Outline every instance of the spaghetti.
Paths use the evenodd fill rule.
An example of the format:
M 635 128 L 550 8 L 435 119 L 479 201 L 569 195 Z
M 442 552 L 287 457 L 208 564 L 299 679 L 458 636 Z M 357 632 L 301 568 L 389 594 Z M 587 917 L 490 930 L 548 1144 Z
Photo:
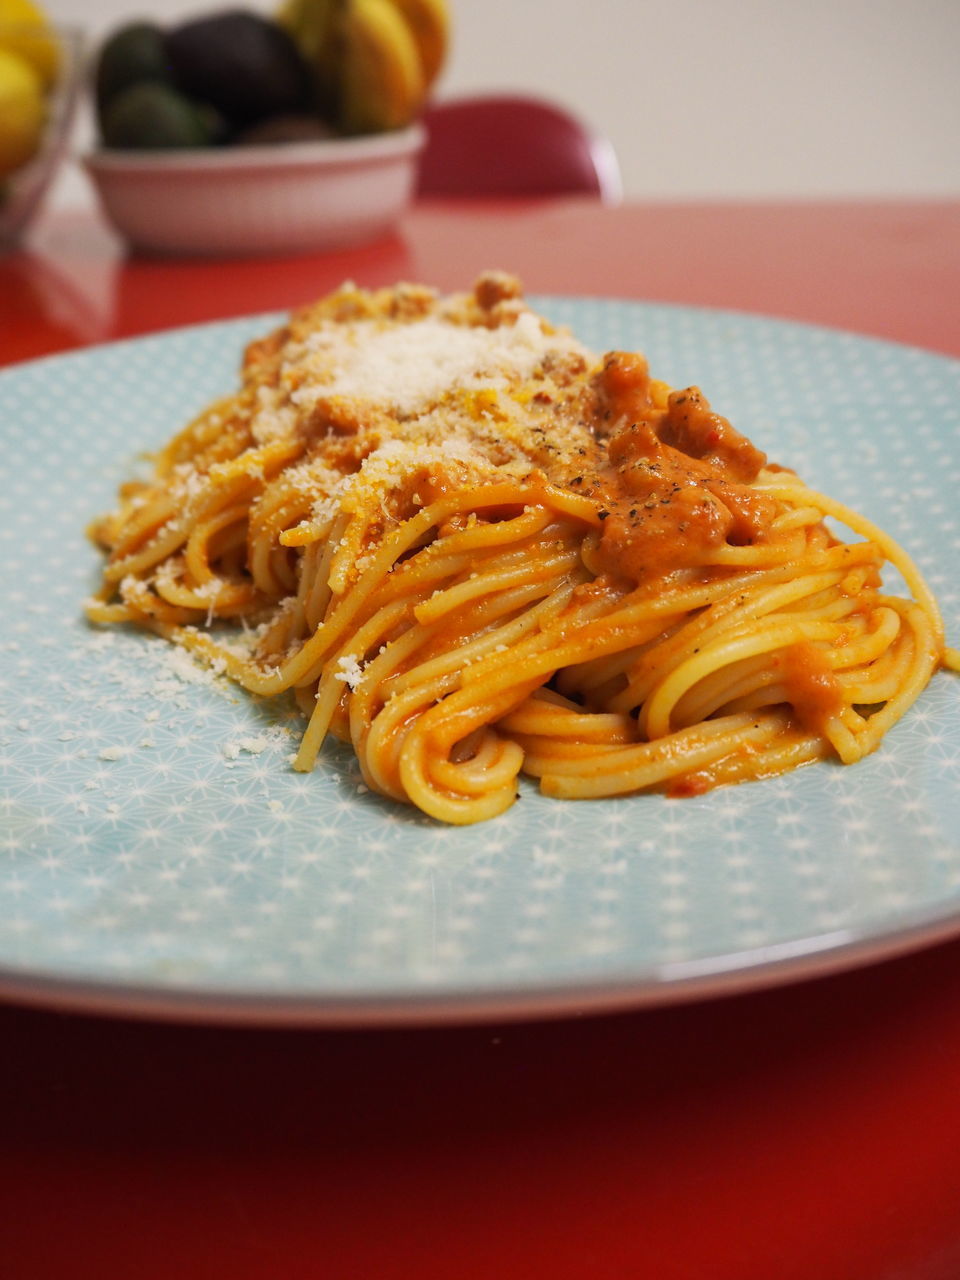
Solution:
M 293 767 L 310 771 L 328 732 L 352 744 L 369 787 L 450 823 L 487 820 L 512 805 L 523 770 L 551 797 L 586 798 L 661 789 L 677 796 L 778 773 L 829 756 L 849 764 L 872 752 L 941 665 L 955 666 L 932 594 L 903 550 L 870 522 L 773 464 L 711 407 L 697 388 L 675 391 L 651 378 L 643 357 L 618 351 L 600 358 L 529 310 L 514 279 L 488 272 L 469 293 L 445 296 L 411 285 L 369 292 L 345 285 L 246 350 L 240 391 L 208 408 L 158 454 L 153 479 L 123 486 L 118 509 L 95 523 L 91 535 L 109 553 L 101 591 L 87 611 L 95 623 L 131 622 L 151 628 L 262 697 L 291 691 L 308 722 Z M 899 570 L 910 595 L 888 595 L 880 578 L 886 563 Z M 840 542 L 826 527 L 827 516 L 846 526 L 856 540 Z

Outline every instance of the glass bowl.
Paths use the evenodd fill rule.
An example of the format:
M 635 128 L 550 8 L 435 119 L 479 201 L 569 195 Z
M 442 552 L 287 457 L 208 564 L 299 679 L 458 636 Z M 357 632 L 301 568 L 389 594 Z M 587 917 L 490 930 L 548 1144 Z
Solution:
M 59 51 L 59 69 L 55 81 L 47 92 L 45 126 L 38 148 L 28 161 L 0 180 L 0 251 L 13 246 L 19 241 L 36 213 L 51 182 L 64 158 L 84 76 L 82 34 L 78 28 L 58 26 L 33 30 L 19 26 L 7 28 L 18 36 L 54 41 Z

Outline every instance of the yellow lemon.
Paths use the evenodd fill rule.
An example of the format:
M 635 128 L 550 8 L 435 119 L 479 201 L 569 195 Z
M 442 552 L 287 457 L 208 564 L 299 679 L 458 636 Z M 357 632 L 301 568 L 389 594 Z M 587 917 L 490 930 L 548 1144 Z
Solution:
M 410 123 L 422 105 L 425 89 L 423 72 L 417 47 L 410 29 L 390 0 L 350 0 L 344 25 L 341 108 L 345 130 L 354 133 L 378 132 L 402 127 Z
M 45 112 L 43 86 L 39 75 L 31 64 L 15 54 L 0 48 L 0 178 L 4 177 L 27 162 L 37 150 L 43 131 Z
M 31 0 L 0 0 L 0 50 L 15 53 L 30 63 L 38 73 L 45 89 L 55 82 L 59 73 L 61 59 L 59 45 L 55 37 L 50 31 L 50 24 L 44 12 Z
M 348 133 L 365 133 L 397 128 L 409 123 L 420 111 L 428 91 L 444 63 L 450 36 L 449 0 L 283 0 L 276 18 L 289 32 L 314 71 L 322 100 L 326 102 L 338 124 Z
M 429 88 L 436 78 L 444 62 L 448 46 L 450 21 L 447 0 L 393 0 L 395 6 L 409 25 L 419 53 L 426 87 Z

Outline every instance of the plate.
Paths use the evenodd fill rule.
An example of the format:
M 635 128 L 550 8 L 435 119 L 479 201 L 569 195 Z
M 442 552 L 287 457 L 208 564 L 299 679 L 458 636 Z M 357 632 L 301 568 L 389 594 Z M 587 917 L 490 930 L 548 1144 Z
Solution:
M 334 744 L 311 776 L 296 775 L 287 763 L 297 725 L 288 711 L 200 677 L 186 657 L 155 638 L 88 627 L 81 604 L 98 580 L 100 559 L 82 532 L 136 467 L 138 453 L 161 443 L 207 401 L 234 386 L 241 347 L 280 318 L 261 316 L 165 333 L 14 367 L 0 375 L 0 655 L 0 995 L 49 1005 L 214 1021 L 374 1025 L 572 1013 L 705 996 L 845 967 L 960 932 L 960 681 L 942 672 L 875 755 L 852 767 L 818 763 L 781 778 L 676 801 L 654 795 L 588 802 L 546 800 L 529 783 L 512 811 L 485 825 L 452 829 L 364 791 L 351 753 Z M 834 331 L 740 314 L 614 301 L 553 297 L 532 302 L 596 348 L 643 348 L 655 372 L 677 385 L 696 384 L 770 455 L 882 524 L 914 555 L 939 596 L 954 643 L 960 635 L 958 583 L 960 364 L 934 354 Z

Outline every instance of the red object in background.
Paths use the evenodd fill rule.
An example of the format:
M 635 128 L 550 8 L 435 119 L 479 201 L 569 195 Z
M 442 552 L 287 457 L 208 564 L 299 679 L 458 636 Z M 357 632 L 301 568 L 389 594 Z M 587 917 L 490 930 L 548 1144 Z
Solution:
M 478 196 L 537 196 L 582 193 L 615 203 L 621 196 L 619 165 L 611 145 L 565 108 L 552 103 L 522 95 L 477 95 L 432 104 L 422 117 L 428 136 L 420 163 L 418 190 L 421 197 Z
M 76 1016 L 0 1005 L 0 1273 L 4 1280 L 170 1280 L 691 1280 L 959 1280 L 960 1265 L 960 941 L 853 972 L 716 1001 L 595 1018 L 443 1029 L 349 1032 L 216 1029 Z M 23 252 L 0 259 L 0 364 L 174 325 L 290 307 L 350 278 L 370 287 L 404 278 L 463 288 L 484 266 L 515 270 L 531 292 L 594 294 L 750 310 L 851 329 L 960 356 L 960 202 L 604 206 L 588 199 L 551 202 L 437 203 L 415 207 L 398 235 L 345 254 L 218 262 L 127 258 L 116 241 L 88 217 L 47 219 Z

